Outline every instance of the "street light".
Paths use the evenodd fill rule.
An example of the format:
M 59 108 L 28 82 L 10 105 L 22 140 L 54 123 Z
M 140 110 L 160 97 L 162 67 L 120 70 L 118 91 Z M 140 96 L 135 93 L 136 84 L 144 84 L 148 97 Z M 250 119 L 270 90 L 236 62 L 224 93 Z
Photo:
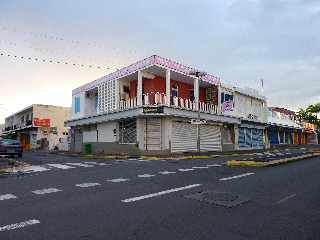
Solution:
M 196 103 L 198 108 L 198 116 L 197 121 L 198 119 L 197 126 L 197 151 L 200 152 L 200 119 L 200 110 L 199 93 L 199 86 L 201 78 L 202 77 L 206 76 L 207 74 L 206 72 L 198 71 L 193 71 L 189 72 L 189 75 L 194 76 L 198 78 L 198 87 L 197 85 L 198 91 L 197 98 L 198 98 Z

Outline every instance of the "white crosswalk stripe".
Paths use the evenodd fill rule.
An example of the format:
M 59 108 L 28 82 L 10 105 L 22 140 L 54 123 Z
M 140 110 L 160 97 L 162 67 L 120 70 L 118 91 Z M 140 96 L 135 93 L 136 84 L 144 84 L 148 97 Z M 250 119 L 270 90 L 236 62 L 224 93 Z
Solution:
M 0 232 L 11 230 L 17 229 L 33 225 L 41 223 L 39 222 L 41 221 L 34 219 L 32 219 L 27 221 L 14 224 L 4 226 L 0 227 Z
M 141 174 L 143 175 L 138 175 L 139 178 L 148 178 L 153 177 L 156 175 L 148 174 Z
M 56 168 L 65 170 L 70 169 L 76 168 L 71 166 L 60 164 L 47 164 L 48 166 Z
M 163 171 L 158 173 L 164 175 L 174 174 L 177 172 Z
M 48 189 L 45 189 L 35 190 L 31 192 L 38 195 L 41 195 L 53 193 L 63 191 L 56 188 L 46 188 Z
M 92 165 L 81 163 L 65 163 L 72 166 L 84 167 L 88 168 L 89 167 L 95 167 Z
M 90 164 L 100 166 L 111 166 L 112 164 L 101 163 L 93 162 L 83 162 L 86 164 Z
M 15 195 L 11 194 L 3 194 L 5 195 L 0 195 L 0 201 L 12 199 L 16 199 L 17 197 Z
M 118 179 L 113 179 L 107 180 L 108 182 L 117 183 L 129 181 L 131 179 L 121 178 L 116 178 Z
M 76 184 L 75 186 L 83 188 L 92 187 L 96 186 L 100 186 L 102 184 L 98 183 L 82 183 L 80 184 Z

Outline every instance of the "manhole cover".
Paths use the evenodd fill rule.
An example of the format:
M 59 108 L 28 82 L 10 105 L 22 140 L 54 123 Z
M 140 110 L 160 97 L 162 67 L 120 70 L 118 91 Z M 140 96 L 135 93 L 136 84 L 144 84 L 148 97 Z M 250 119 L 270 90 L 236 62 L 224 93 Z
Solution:
M 249 201 L 249 198 L 239 195 L 231 193 L 225 192 L 207 191 L 203 191 L 205 192 L 201 192 L 194 194 L 189 195 L 185 195 L 186 198 L 192 199 L 208 203 L 226 207 L 234 207 L 242 204 Z

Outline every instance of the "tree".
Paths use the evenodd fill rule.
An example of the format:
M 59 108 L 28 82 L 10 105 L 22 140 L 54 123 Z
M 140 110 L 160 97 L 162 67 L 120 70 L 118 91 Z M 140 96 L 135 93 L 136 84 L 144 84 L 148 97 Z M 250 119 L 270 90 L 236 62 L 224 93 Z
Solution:
M 316 103 L 318 104 L 309 105 L 305 110 L 303 109 L 299 109 L 299 111 L 297 113 L 298 118 L 301 120 L 305 121 L 305 122 L 314 124 L 318 127 L 316 128 L 320 128 L 320 119 L 318 119 L 317 114 L 320 113 L 320 103 Z

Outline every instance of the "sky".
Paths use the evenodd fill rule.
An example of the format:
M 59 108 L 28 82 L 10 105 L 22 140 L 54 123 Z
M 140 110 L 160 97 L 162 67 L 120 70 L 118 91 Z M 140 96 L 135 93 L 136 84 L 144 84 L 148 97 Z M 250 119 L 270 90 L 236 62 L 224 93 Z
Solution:
M 120 0 L 116 1 L 94 0 L 0 0 L 0 52 L 6 55 L 0 57 L 0 123 L 4 122 L 5 117 L 32 104 L 48 104 L 66 106 L 71 106 L 72 89 L 141 59 L 156 54 L 206 71 L 221 78 L 223 82 L 237 86 L 261 89 L 261 79 L 264 79 L 264 93 L 267 97 L 269 106 L 279 106 L 295 110 L 320 101 L 320 1 L 316 0 L 161 0 L 154 1 L 140 0 Z M 72 63 L 104 67 L 103 69 L 73 66 Z M 60 64 L 47 62 L 48 60 L 61 61 Z M 28 61 L 28 57 L 40 59 Z

